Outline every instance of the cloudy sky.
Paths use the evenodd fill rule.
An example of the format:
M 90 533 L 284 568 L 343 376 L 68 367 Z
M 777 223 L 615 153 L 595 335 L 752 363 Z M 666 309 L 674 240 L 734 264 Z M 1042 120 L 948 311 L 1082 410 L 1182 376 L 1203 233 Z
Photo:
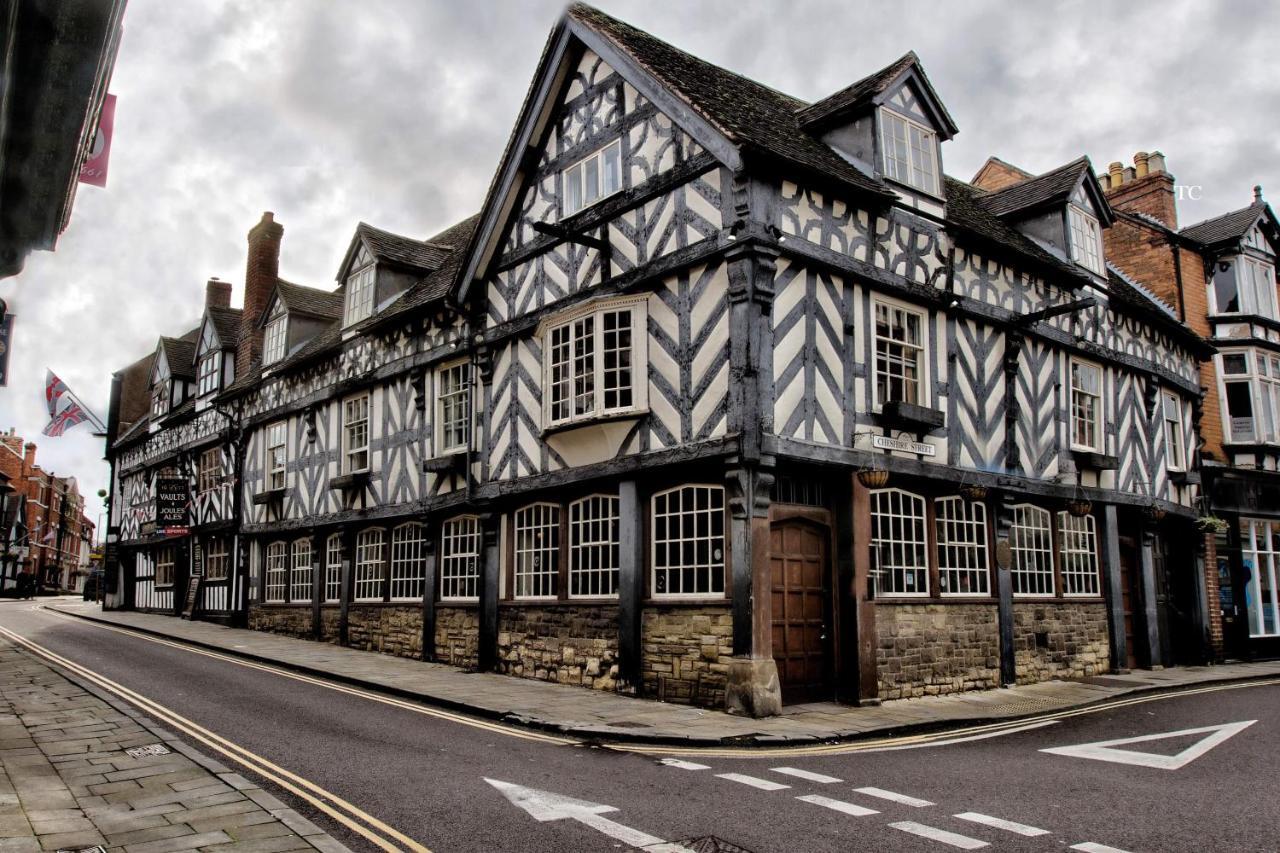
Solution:
M 41 439 L 43 371 L 50 366 L 105 419 L 111 372 L 154 349 L 159 334 L 182 334 L 198 321 L 206 278 L 232 280 L 239 305 L 246 232 L 267 209 L 285 226 L 281 275 L 299 283 L 328 288 L 358 220 L 423 238 L 474 212 L 491 178 L 549 30 L 564 6 L 557 0 L 464 3 L 441 0 L 130 0 L 111 90 L 119 97 L 108 188 L 82 187 L 57 253 L 35 253 L 20 276 L 0 283 L 17 317 L 11 385 L 0 389 L 0 425 L 41 441 L 40 458 L 54 472 L 76 476 L 89 496 L 107 483 L 102 444 L 82 425 L 61 439 Z M 1141 2 L 1036 4 L 721 0 L 597 0 L 603 9 L 707 59 L 804 99 L 819 98 L 915 49 L 962 132 L 942 152 L 947 172 L 968 180 L 990 153 L 1037 172 L 1087 153 L 1099 167 L 1142 150 L 1162 150 L 1180 184 L 1200 186 L 1200 201 L 1182 203 L 1181 220 L 1187 224 L 1249 203 L 1255 182 L 1280 192 L 1279 91 L 1271 82 L 1272 34 L 1280 30 L 1280 6 L 1264 3 Z

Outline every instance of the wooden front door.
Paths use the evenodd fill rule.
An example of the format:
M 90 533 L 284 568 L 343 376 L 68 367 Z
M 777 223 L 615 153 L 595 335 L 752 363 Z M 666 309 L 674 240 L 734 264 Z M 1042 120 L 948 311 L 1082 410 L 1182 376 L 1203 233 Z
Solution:
M 1137 667 L 1137 655 L 1135 627 L 1135 615 L 1132 607 L 1137 598 L 1133 591 L 1133 583 L 1138 575 L 1136 567 L 1137 561 L 1137 544 L 1134 538 L 1126 536 L 1119 536 L 1121 594 L 1127 659 L 1124 663 L 1125 668 L 1132 669 Z
M 831 592 L 829 557 L 829 531 L 823 526 L 802 519 L 788 519 L 771 525 L 772 649 L 778 672 L 784 702 L 831 700 L 832 694 L 830 653 L 831 643 Z

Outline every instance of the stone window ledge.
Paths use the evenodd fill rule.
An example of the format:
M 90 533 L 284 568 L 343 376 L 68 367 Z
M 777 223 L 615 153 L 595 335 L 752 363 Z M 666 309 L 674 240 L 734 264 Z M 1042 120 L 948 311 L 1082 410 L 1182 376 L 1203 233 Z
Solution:
M 880 597 L 870 600 L 873 604 L 892 606 L 927 605 L 993 605 L 998 604 L 998 599 L 994 597 L 965 596 L 947 597 L 928 596 L 928 597 L 903 598 L 897 597 Z
M 727 596 L 723 598 L 694 598 L 684 597 L 662 598 L 647 598 L 643 600 L 642 605 L 648 607 L 675 606 L 680 607 L 731 607 L 732 601 Z
M 503 608 L 512 607 L 549 607 L 572 606 L 619 606 L 620 600 L 617 596 L 610 597 L 540 599 L 515 599 L 505 598 L 499 600 L 499 606 Z

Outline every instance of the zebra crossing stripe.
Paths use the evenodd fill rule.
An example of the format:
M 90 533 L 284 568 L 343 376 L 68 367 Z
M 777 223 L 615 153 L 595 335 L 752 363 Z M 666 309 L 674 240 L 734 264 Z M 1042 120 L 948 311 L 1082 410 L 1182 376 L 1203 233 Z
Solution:
M 660 764 L 686 770 L 705 770 L 710 768 L 706 765 L 673 758 L 664 758 L 659 761 Z
M 921 799 L 875 787 L 864 787 L 853 789 L 859 793 L 913 807 L 925 807 L 935 805 L 930 801 Z
M 796 797 L 796 799 L 857 817 L 873 815 L 879 813 L 878 811 L 850 803 L 818 795 L 805 795 Z
M 1074 845 L 1068 849 L 1079 851 L 1082 853 L 1129 853 L 1126 851 L 1112 847 L 1091 842 L 1086 842 Z
M 776 767 L 771 768 L 772 772 L 790 776 L 808 781 L 824 784 L 840 783 L 841 779 L 827 775 L 790 767 Z
M 731 773 L 725 773 L 723 774 L 716 774 L 717 777 L 747 785 L 761 790 L 770 791 L 774 791 L 787 789 L 791 786 L 743 774 Z
M 965 812 L 954 815 L 956 818 L 1004 830 L 1027 837 L 1035 837 L 1050 834 L 1047 830 L 974 812 Z
M 889 823 L 890 827 L 934 841 L 965 850 L 974 850 L 989 846 L 987 842 L 911 821 Z

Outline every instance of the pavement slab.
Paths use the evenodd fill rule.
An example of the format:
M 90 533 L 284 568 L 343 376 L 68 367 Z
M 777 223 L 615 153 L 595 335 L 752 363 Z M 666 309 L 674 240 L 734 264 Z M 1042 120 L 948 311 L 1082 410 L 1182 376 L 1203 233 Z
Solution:
M 5 640 L 0 642 L 0 852 L 78 849 L 101 844 L 112 850 L 164 853 L 177 850 L 303 850 L 346 851 L 345 847 L 240 775 L 219 778 L 214 763 L 147 720 L 82 687 Z M 170 754 L 134 758 L 125 752 L 130 745 L 166 743 Z M 258 829 L 252 838 L 243 833 L 250 827 Z

